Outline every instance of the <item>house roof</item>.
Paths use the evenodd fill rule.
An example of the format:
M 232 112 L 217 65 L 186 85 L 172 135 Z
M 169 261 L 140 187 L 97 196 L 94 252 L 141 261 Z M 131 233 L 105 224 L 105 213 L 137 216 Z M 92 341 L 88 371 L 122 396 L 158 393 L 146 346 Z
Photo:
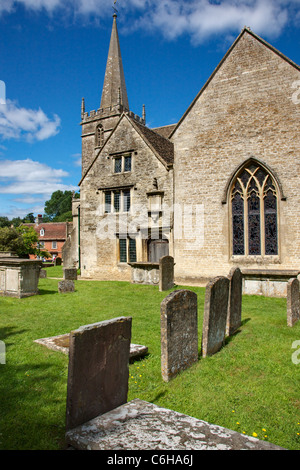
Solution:
M 252 31 L 249 27 L 244 27 L 241 32 L 222 59 L 209 78 L 185 112 L 174 128 L 170 133 L 169 138 L 171 139 L 173 135 L 182 122 L 188 114 L 204 91 L 210 83 L 227 58 L 245 33 L 250 35 L 265 46 L 276 54 L 295 68 L 300 71 L 300 66 L 298 65 L 266 41 Z
M 52 223 L 46 223 L 36 224 L 32 223 L 22 224 L 24 225 L 33 227 L 36 232 L 38 235 L 40 240 L 59 240 L 63 241 L 66 240 L 67 236 L 67 224 L 71 224 L 67 222 L 54 222 Z M 44 236 L 41 236 L 40 233 L 41 229 L 44 229 Z

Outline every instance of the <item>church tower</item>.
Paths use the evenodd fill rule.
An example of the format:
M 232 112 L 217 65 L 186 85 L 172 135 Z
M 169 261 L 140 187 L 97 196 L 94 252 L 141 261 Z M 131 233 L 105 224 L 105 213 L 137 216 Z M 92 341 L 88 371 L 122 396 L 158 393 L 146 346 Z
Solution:
M 114 12 L 112 29 L 103 86 L 100 107 L 97 111 L 94 110 L 89 113 L 85 111 L 85 103 L 83 97 L 81 105 L 82 147 L 82 175 L 84 175 L 89 166 L 103 145 L 121 117 L 122 113 L 128 113 L 140 123 L 145 124 L 145 116 L 143 111 L 143 118 L 138 117 L 129 110 L 129 106 L 123 67 L 117 25 L 117 14 Z

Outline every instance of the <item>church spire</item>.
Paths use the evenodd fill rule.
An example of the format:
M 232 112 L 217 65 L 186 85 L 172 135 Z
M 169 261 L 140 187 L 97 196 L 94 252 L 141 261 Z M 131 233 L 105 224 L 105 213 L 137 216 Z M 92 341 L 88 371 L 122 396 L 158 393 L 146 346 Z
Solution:
M 129 111 L 129 107 L 122 61 L 119 41 L 116 18 L 118 14 L 114 13 L 113 18 L 113 24 L 112 29 L 109 49 L 102 94 L 100 108 L 104 111 L 109 110 L 121 105 L 125 111 Z

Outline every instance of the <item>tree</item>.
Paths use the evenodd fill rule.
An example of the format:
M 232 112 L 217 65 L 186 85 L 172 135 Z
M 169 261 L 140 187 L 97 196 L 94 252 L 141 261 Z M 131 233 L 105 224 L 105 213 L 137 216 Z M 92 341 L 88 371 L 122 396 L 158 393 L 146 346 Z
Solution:
M 23 219 L 23 223 L 33 223 L 35 222 L 35 218 L 33 213 L 28 213 Z
M 4 216 L 1 216 L 0 219 L 0 227 L 9 227 L 11 224 L 10 219 L 9 221 L 8 217 Z
M 68 212 L 72 210 L 72 199 L 73 195 L 72 191 L 66 191 L 62 192 L 61 190 L 56 190 L 51 196 L 50 200 L 46 201 L 44 210 L 46 217 L 51 221 L 56 221 L 58 217 L 59 217 Z
M 22 258 L 28 258 L 30 254 L 36 255 L 42 257 L 50 257 L 49 253 L 45 250 L 40 250 L 38 236 L 33 227 L 22 226 L 16 227 L 4 227 L 0 228 L 0 251 L 9 251 L 16 252 L 17 255 Z

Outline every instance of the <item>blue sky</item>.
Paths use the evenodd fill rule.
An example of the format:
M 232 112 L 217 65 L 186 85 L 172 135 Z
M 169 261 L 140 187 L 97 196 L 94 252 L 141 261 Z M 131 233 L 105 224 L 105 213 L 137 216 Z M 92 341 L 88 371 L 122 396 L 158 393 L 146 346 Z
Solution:
M 12 218 L 32 212 L 36 215 L 43 212 L 44 204 L 55 190 L 77 190 L 81 175 L 80 159 L 81 147 L 80 106 L 84 96 L 87 111 L 99 109 L 111 29 L 114 0 L 0 0 L 0 215 Z M 118 10 L 118 28 L 130 110 L 140 115 L 145 103 L 147 125 L 152 128 L 177 122 L 215 68 L 244 26 L 248 26 L 295 62 L 300 64 L 300 0 L 214 0 L 120 0 L 114 5 Z

